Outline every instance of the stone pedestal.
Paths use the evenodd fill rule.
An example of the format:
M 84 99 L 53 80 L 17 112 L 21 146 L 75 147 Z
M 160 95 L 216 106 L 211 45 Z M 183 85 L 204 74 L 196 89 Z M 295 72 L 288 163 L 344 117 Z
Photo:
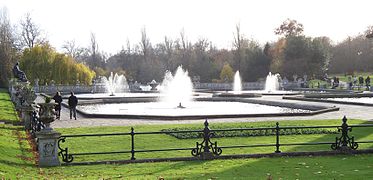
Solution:
M 200 157 L 201 159 L 205 160 L 209 160 L 214 158 L 214 154 L 211 152 L 201 152 Z
M 38 140 L 39 163 L 39 167 L 44 167 L 57 166 L 61 165 L 58 157 L 58 146 L 57 142 L 61 134 L 57 132 L 50 128 L 46 128 L 36 133 L 36 137 Z
M 28 106 L 23 106 L 21 109 L 21 117 L 23 120 L 25 129 L 27 130 L 31 130 L 31 123 L 32 113 L 34 109 L 32 108 L 34 107 Z

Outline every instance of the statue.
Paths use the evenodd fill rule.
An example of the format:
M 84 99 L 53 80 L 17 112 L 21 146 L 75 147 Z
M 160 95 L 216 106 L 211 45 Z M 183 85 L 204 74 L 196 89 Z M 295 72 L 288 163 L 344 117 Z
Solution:
M 28 81 L 26 77 L 26 74 L 22 71 L 21 71 L 19 67 L 19 63 L 17 62 L 13 68 L 13 73 L 14 77 L 23 82 L 27 82 Z

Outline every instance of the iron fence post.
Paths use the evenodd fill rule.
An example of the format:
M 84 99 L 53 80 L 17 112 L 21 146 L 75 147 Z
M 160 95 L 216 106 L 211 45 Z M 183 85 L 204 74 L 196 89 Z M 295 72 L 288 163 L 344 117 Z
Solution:
M 280 145 L 279 136 L 280 135 L 279 130 L 280 132 L 279 122 L 276 122 L 276 149 L 275 153 L 281 153 L 281 151 L 279 149 Z
M 347 119 L 345 115 L 342 120 L 342 122 L 343 122 L 341 126 L 342 136 L 342 147 L 347 147 L 348 141 L 348 132 L 349 128 L 347 123 Z
M 131 160 L 135 160 L 136 159 L 135 156 L 135 152 L 134 147 L 135 149 L 134 144 L 134 138 L 135 132 L 134 134 L 134 129 L 135 128 L 131 127 Z
M 332 144 L 331 147 L 334 150 L 344 150 L 342 151 L 349 150 L 356 150 L 358 147 L 358 143 L 355 142 L 353 136 L 351 137 L 348 136 L 348 131 L 352 132 L 352 127 L 349 127 L 347 123 L 347 119 L 345 115 L 342 120 L 342 124 L 339 128 L 338 126 L 338 131 L 341 132 L 341 137 L 336 137 L 335 143 Z
M 210 152 L 209 150 L 210 134 L 210 130 L 208 126 L 209 124 L 207 120 L 204 123 L 204 127 L 205 125 L 203 132 L 204 130 L 204 151 L 205 153 L 209 153 Z
M 192 148 L 191 154 L 194 156 L 200 156 L 200 158 L 205 159 L 210 159 L 214 158 L 214 155 L 218 156 L 219 155 L 222 153 L 222 149 L 217 146 L 217 142 L 212 143 L 210 138 L 214 135 L 213 134 L 209 128 L 209 124 L 207 120 L 207 118 L 205 122 L 204 122 L 203 137 L 203 142 L 200 143 L 196 142 L 196 146 L 193 150 Z M 210 150 L 211 147 L 212 153 Z

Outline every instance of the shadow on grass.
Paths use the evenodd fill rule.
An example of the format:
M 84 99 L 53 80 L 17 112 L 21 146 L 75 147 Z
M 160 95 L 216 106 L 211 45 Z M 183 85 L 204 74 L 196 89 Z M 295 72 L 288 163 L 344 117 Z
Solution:
M 0 129 L 13 130 L 24 130 L 24 127 L 23 126 L 19 126 L 7 125 L 0 125 Z
M 253 158 L 238 160 L 245 163 L 220 171 L 216 171 L 206 174 L 210 176 L 205 178 L 216 178 L 220 179 L 229 178 L 229 176 L 234 176 L 234 179 L 245 179 L 251 177 L 248 179 L 282 179 L 280 178 L 291 179 L 297 178 L 306 179 L 331 178 L 335 177 L 341 179 L 345 176 L 350 176 L 349 178 L 356 177 L 354 178 L 363 177 L 372 177 L 373 175 L 370 167 L 368 158 L 357 157 L 354 155 L 339 155 L 335 156 L 328 156 L 315 158 L 311 156 L 299 157 L 287 157 L 257 158 Z M 356 127 L 349 133 L 349 137 L 354 136 L 356 141 L 369 136 L 373 133 L 373 127 L 361 128 Z M 340 137 L 342 134 L 336 134 L 334 135 L 326 135 L 309 142 L 334 142 L 336 137 Z M 299 146 L 294 146 L 293 148 L 286 150 L 286 152 L 303 151 L 310 148 L 310 146 L 303 147 Z M 200 174 L 193 174 L 187 178 L 195 179 L 202 178 Z M 329 145 L 322 145 L 329 148 L 324 150 L 332 150 Z M 364 122 L 360 124 L 373 124 L 372 122 Z M 349 159 L 349 161 L 343 163 L 343 159 Z M 362 169 L 360 175 L 358 169 Z M 367 147 L 372 149 L 372 146 Z
M 10 161 L 2 159 L 0 159 L 0 164 L 5 164 L 10 166 L 14 166 L 27 167 L 35 167 L 35 165 L 31 163 L 17 162 Z

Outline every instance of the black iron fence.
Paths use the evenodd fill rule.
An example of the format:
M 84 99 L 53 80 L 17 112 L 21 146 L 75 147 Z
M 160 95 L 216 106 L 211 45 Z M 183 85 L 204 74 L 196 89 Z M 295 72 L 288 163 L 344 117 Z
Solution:
M 321 145 L 330 145 L 330 148 L 335 151 L 356 151 L 361 143 L 373 143 L 373 140 L 361 141 L 355 141 L 355 138 L 348 133 L 352 131 L 352 128 L 373 127 L 373 124 L 349 125 L 347 123 L 347 118 L 343 117 L 341 126 L 282 126 L 277 122 L 274 127 L 242 128 L 224 129 L 215 129 L 213 130 L 209 128 L 209 124 L 207 120 L 205 121 L 203 130 L 173 131 L 161 132 L 163 131 L 155 132 L 135 132 L 134 128 L 131 128 L 131 131 L 127 133 L 94 134 L 66 135 L 61 136 L 58 141 L 59 155 L 62 159 L 63 162 L 68 163 L 73 162 L 75 156 L 114 154 L 121 154 L 125 153 L 130 154 L 130 161 L 135 161 L 137 153 L 170 151 L 179 151 L 181 150 L 190 151 L 191 157 L 195 157 L 197 159 L 209 159 L 218 158 L 223 153 L 223 149 L 236 148 L 272 147 L 274 147 L 274 154 L 281 154 L 281 147 L 286 146 L 298 146 Z M 103 137 L 106 136 L 130 136 L 130 149 L 118 151 L 94 152 L 72 153 L 70 151 L 70 147 L 63 146 L 65 142 L 69 139 L 80 137 Z M 140 135 L 147 135 L 168 134 L 171 133 L 201 133 L 203 138 L 200 142 L 195 143 L 194 147 L 178 148 L 152 149 L 137 149 L 135 138 Z M 274 143 L 268 144 L 232 145 L 234 146 L 219 146 L 217 141 L 213 141 L 214 135 L 215 132 L 232 131 L 274 131 L 275 140 Z M 315 142 L 293 143 L 281 143 L 281 130 L 298 129 L 314 129 L 317 128 L 336 128 L 339 133 L 340 134 L 329 142 Z

